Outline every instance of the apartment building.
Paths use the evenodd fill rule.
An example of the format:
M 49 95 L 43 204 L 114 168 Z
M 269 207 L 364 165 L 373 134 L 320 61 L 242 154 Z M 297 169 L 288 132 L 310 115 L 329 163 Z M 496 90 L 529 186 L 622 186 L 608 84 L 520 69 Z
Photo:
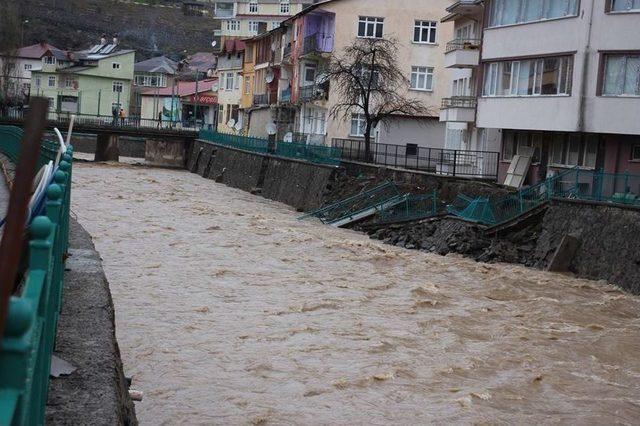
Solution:
M 447 14 L 440 22 L 453 22 L 453 38 L 446 43 L 444 57 L 444 66 L 450 70 L 449 78 L 448 97 L 442 99 L 440 114 L 440 121 L 446 124 L 444 148 L 449 149 L 478 151 L 477 154 L 464 157 L 462 161 L 475 163 L 465 165 L 475 167 L 478 174 L 483 174 L 486 168 L 495 168 L 495 155 L 487 153 L 500 151 L 499 130 L 479 128 L 476 122 L 477 98 L 482 87 L 481 79 L 482 69 L 480 60 L 484 19 L 484 0 L 471 0 L 469 1 L 459 1 L 446 8 Z M 442 164 L 443 169 L 454 165 Z
M 314 1 L 311 0 L 241 0 L 237 1 L 215 1 L 214 17 L 219 21 L 219 28 L 215 29 L 215 34 L 220 43 L 229 38 L 245 38 L 257 35 L 262 24 L 269 30 L 277 28 L 282 21 L 300 12 Z
M 19 48 L 15 53 L 0 55 L 0 87 L 5 91 L 4 96 L 10 101 L 18 103 L 27 101 L 29 97 L 31 89 L 31 72 L 42 68 L 44 57 L 51 58 L 64 62 L 67 58 L 67 52 L 59 49 L 47 43 L 44 42 Z
M 244 41 L 237 39 L 229 39 L 224 42 L 221 52 L 218 57 L 217 68 L 215 75 L 218 80 L 218 85 L 213 89 L 218 95 L 218 130 L 225 132 L 232 132 L 241 130 L 243 127 L 243 117 L 240 113 L 240 104 L 242 100 L 242 74 L 244 63 L 245 45 Z
M 32 70 L 31 85 L 31 94 L 49 98 L 50 111 L 95 115 L 112 115 L 113 110 L 122 108 L 128 116 L 134 70 L 135 51 L 126 49 L 120 49 L 116 37 L 111 44 L 103 38 L 100 43 L 84 51 L 72 52 L 62 58 L 54 52 L 50 52 L 43 56 L 41 70 Z
M 589 170 L 598 169 L 614 173 L 640 173 L 640 37 L 640 3 L 636 0 L 486 0 L 484 4 L 480 70 L 476 82 L 478 86 L 477 127 L 498 132 L 502 154 L 501 178 L 503 178 L 514 155 L 531 152 L 532 162 L 527 178 L 530 184 L 567 168 L 578 167 Z M 480 2 L 458 2 L 466 5 Z M 640 187 L 631 189 L 640 193 Z
M 366 2 L 354 0 L 326 0 L 315 4 L 283 22 L 279 28 L 270 32 L 269 41 L 263 44 L 265 50 L 270 49 L 268 61 L 256 61 L 256 83 L 263 79 L 257 75 L 257 69 L 264 68 L 270 99 L 277 98 L 277 109 L 271 114 L 278 131 L 278 137 L 286 136 L 302 142 L 331 144 L 333 139 L 364 139 L 364 119 L 362 114 L 356 112 L 346 120 L 329 118 L 331 109 L 338 101 L 340 94 L 332 87 L 326 72 L 333 55 L 340 55 L 345 48 L 359 38 L 396 38 L 401 46 L 397 54 L 399 67 L 406 71 L 406 80 L 411 83 L 406 96 L 421 100 L 430 112 L 424 117 L 397 116 L 389 126 L 380 125 L 375 131 L 376 142 L 420 146 L 443 147 L 446 126 L 438 120 L 439 107 L 449 85 L 448 71 L 443 63 L 445 45 L 452 37 L 453 25 L 438 23 L 442 11 L 451 1 L 408 1 L 371 0 Z M 255 91 L 256 95 L 266 94 Z

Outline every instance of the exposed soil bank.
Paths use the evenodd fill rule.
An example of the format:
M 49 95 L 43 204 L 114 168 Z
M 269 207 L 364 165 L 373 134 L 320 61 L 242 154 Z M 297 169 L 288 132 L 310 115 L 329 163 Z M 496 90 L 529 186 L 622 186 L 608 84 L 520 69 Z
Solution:
M 90 236 L 76 221 L 71 220 L 70 255 L 64 277 L 64 293 L 62 309 L 57 332 L 55 355 L 72 364 L 77 369 L 67 377 L 51 378 L 46 413 L 46 423 L 53 425 L 137 425 L 133 402 L 129 397 L 115 333 L 114 309 L 108 282 L 105 277 L 100 257 L 96 251 Z

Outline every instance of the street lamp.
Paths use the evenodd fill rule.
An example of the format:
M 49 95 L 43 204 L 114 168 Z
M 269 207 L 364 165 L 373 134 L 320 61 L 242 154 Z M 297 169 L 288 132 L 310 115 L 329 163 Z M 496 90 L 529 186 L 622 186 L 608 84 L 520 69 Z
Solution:
M 24 45 L 24 26 L 30 22 L 28 21 L 30 20 L 26 19 L 22 21 L 21 26 L 21 47 L 25 46 Z

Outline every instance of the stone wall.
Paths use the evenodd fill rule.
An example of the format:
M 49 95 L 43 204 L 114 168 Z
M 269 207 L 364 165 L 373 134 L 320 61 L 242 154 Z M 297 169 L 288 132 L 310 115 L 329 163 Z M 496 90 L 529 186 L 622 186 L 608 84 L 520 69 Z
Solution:
M 610 206 L 605 204 L 597 204 L 568 200 L 558 200 L 551 203 L 543 219 L 542 230 L 537 242 L 536 253 L 537 267 L 546 268 L 565 234 L 575 236 L 579 242 L 579 247 L 570 265 L 570 270 L 583 278 L 605 280 L 635 294 L 640 294 L 640 221 L 640 209 Z
M 301 211 L 308 211 L 320 207 L 323 203 L 325 194 L 335 177 L 338 170 L 334 167 L 312 164 L 301 161 L 245 151 L 221 146 L 201 141 L 195 141 L 191 149 L 187 163 L 187 168 L 191 171 L 209 179 L 213 179 L 221 183 L 247 191 L 261 193 L 264 197 L 290 205 Z

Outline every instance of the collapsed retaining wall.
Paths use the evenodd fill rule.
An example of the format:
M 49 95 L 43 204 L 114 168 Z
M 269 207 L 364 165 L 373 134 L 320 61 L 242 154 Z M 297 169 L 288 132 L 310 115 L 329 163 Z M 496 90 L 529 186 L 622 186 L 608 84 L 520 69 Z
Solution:
M 542 230 L 538 239 L 536 250 L 537 267 L 546 267 L 563 237 L 570 234 L 579 240 L 579 247 L 570 265 L 570 269 L 580 277 L 591 279 L 603 279 L 635 294 L 640 294 L 640 221 L 640 209 L 628 207 L 592 203 L 570 200 L 554 200 L 548 208 L 542 223 Z

